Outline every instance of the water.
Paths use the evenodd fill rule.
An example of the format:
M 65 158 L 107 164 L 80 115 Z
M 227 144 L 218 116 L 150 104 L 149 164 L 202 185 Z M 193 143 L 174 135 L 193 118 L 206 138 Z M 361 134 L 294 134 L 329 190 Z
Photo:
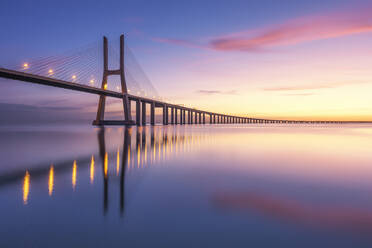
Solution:
M 17 127 L 1 127 L 0 132 L 0 154 L 1 158 L 0 175 L 0 247 L 250 247 L 372 247 L 372 155 L 371 151 L 372 135 L 372 126 L 366 125 L 256 125 L 200 125 L 135 128 L 111 127 L 103 130 L 87 126 Z

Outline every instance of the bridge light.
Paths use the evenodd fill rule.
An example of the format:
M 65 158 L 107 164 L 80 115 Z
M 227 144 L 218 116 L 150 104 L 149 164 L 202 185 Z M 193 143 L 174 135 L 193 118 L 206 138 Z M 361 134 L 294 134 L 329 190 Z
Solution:
M 28 63 L 24 63 L 23 66 L 24 69 L 28 69 L 29 68 L 29 64 Z
M 72 79 L 75 80 L 76 79 L 76 75 L 72 75 Z
M 90 84 L 94 84 L 94 79 L 91 79 L 90 82 Z
M 140 93 L 141 92 L 137 91 L 137 94 L 140 95 Z
M 128 93 L 129 92 L 132 90 L 128 89 Z
M 118 90 L 121 88 L 118 86 L 115 88 Z
M 49 69 L 48 72 L 48 74 L 52 75 L 54 72 L 52 69 Z
M 107 88 L 107 84 L 108 83 L 104 84 L 104 90 L 108 89 Z

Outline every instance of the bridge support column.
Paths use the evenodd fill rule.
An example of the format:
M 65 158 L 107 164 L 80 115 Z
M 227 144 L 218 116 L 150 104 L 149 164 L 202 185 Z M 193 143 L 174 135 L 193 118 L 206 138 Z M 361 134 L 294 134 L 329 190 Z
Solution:
M 144 125 L 145 127 L 146 123 L 146 102 L 142 102 L 142 125 Z
M 203 124 L 206 124 L 205 117 L 205 113 L 203 111 Z
M 174 108 L 174 124 L 176 124 L 177 126 L 178 122 L 178 109 L 176 108 Z
M 151 110 L 150 115 L 151 121 L 151 125 L 155 125 L 155 103 L 153 102 L 151 102 Z
M 170 124 L 174 124 L 174 107 L 170 107 L 171 113 L 171 117 Z
M 163 106 L 163 125 L 167 125 L 168 123 L 168 119 L 167 121 L 168 117 L 167 119 L 168 115 L 167 117 L 168 113 L 168 108 L 165 103 Z
M 136 125 L 141 125 L 140 121 L 141 119 L 140 112 L 141 114 L 140 103 L 141 103 L 140 100 L 136 100 Z
M 186 124 L 186 111 L 187 110 L 183 109 L 183 124 Z
M 183 125 L 183 119 L 184 121 L 183 113 L 183 109 L 180 109 L 180 124 Z

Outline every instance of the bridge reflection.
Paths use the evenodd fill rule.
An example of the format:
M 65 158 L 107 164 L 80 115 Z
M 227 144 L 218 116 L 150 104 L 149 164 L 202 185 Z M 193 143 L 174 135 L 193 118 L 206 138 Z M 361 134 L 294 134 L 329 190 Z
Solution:
M 121 216 L 124 216 L 126 188 L 125 182 L 131 174 L 134 176 L 153 166 L 161 166 L 167 160 L 179 156 L 183 153 L 187 153 L 194 149 L 199 149 L 202 141 L 204 142 L 211 138 L 207 133 L 195 132 L 175 127 L 156 127 L 151 126 L 147 127 L 97 128 L 98 153 L 86 157 L 75 159 L 69 159 L 63 162 L 36 169 L 31 168 L 25 172 L 17 172 L 5 175 L 0 175 L 0 187 L 17 181 L 22 180 L 22 198 L 25 205 L 29 203 L 32 195 L 31 188 L 31 183 L 34 182 L 40 187 L 39 181 L 47 180 L 48 184 L 46 185 L 49 198 L 57 194 L 61 185 L 56 185 L 55 177 L 62 175 L 66 176 L 66 173 L 70 173 L 71 184 L 65 182 L 61 187 L 71 187 L 74 193 L 79 191 L 79 187 L 84 187 L 85 180 L 90 185 L 103 182 L 103 211 L 104 215 L 108 212 L 109 206 L 110 192 L 109 187 L 114 187 L 111 184 L 119 181 L 119 205 Z M 113 132 L 117 132 L 122 138 L 122 144 L 113 149 L 108 139 L 107 134 Z M 97 170 L 97 165 L 102 168 Z

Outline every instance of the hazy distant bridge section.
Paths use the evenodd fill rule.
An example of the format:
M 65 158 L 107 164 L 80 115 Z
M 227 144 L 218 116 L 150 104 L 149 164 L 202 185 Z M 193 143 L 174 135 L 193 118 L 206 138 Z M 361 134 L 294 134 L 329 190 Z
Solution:
M 96 118 L 93 122 L 94 125 L 145 125 L 149 123 L 155 126 L 155 108 L 162 108 L 162 121 L 164 125 L 173 124 L 204 124 L 208 122 L 212 124 L 255 123 L 340 123 L 327 121 L 303 121 L 262 119 L 223 114 L 187 107 L 170 103 L 159 96 L 152 84 L 137 62 L 132 52 L 124 43 L 123 34 L 120 38 L 120 51 L 118 52 L 108 45 L 107 38 L 103 38 L 103 52 L 99 53 L 98 46 L 93 45 L 88 48 L 80 49 L 79 51 L 23 63 L 21 67 L 11 70 L 0 67 L 0 77 L 10 79 L 56 87 L 93 94 L 99 95 L 99 99 Z M 104 119 L 106 97 L 120 98 L 123 103 L 123 120 L 108 120 Z M 147 121 L 146 105 L 150 105 L 150 120 Z M 131 113 L 132 104 L 135 105 L 136 112 L 134 120 Z

